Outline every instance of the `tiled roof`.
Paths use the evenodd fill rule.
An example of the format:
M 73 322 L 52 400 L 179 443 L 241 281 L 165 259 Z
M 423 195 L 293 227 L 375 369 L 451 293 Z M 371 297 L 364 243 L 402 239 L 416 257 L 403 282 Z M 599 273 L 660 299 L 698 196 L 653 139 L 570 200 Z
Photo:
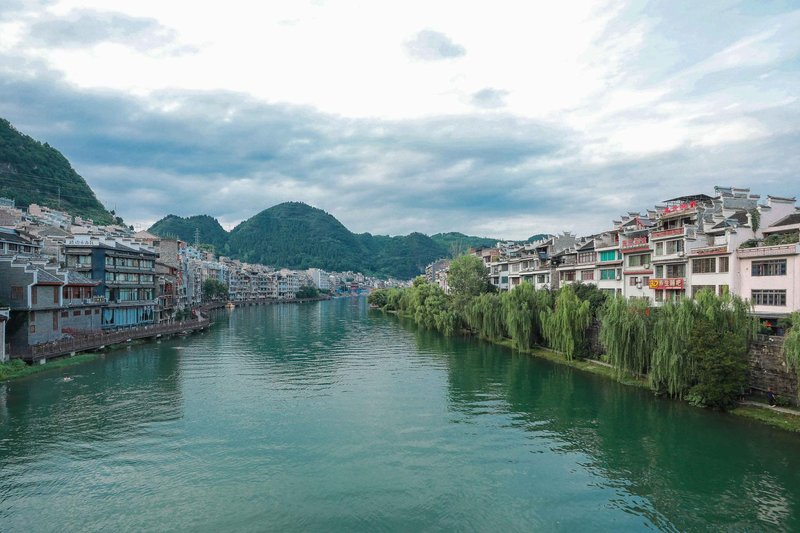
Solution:
M 773 226 L 785 226 L 789 225 L 800 224 L 800 213 L 794 213 L 775 223 Z

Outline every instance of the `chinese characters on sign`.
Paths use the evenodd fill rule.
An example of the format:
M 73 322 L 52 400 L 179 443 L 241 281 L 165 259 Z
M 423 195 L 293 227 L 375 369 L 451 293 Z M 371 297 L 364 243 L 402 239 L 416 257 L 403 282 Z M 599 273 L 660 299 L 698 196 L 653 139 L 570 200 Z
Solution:
M 650 289 L 662 290 L 684 290 L 684 279 L 680 278 L 658 278 L 656 279 L 650 279 L 649 284 Z

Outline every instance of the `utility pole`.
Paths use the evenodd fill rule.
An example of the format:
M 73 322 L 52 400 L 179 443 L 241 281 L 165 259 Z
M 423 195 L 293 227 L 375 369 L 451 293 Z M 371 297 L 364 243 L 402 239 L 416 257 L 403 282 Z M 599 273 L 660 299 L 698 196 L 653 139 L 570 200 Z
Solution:
M 61 189 L 59 185 L 57 188 L 58 193 L 58 197 L 57 204 L 59 210 L 61 206 Z
M 195 230 L 195 248 L 199 248 L 200 235 L 199 232 L 199 227 L 196 227 Z

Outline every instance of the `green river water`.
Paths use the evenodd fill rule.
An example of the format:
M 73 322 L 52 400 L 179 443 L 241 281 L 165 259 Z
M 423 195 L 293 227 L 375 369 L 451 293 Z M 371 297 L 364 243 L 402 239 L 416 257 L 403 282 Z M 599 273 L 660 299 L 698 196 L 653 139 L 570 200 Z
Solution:
M 686 530 L 695 531 L 800 531 L 800 437 L 739 418 L 654 398 L 650 393 L 472 339 L 444 338 L 392 316 L 368 310 L 363 297 L 311 304 L 243 308 L 217 314 L 215 327 L 203 334 L 133 346 L 82 365 L 0 385 L 0 531 L 570 531 Z

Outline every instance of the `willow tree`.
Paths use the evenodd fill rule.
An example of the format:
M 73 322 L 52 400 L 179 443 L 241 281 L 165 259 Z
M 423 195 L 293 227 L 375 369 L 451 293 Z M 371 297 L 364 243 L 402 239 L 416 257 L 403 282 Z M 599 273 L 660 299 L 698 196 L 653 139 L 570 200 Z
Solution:
M 529 283 L 522 283 L 509 292 L 505 293 L 501 296 L 505 326 L 515 346 L 520 349 L 528 349 L 534 345 L 542 343 L 543 338 L 541 320 L 540 316 L 542 311 L 551 307 L 551 295 L 549 291 L 537 290 Z
M 651 387 L 657 391 L 681 398 L 698 382 L 697 358 L 691 340 L 695 325 L 700 320 L 707 321 L 711 328 L 728 336 L 732 339 L 730 351 L 744 354 L 757 324 L 750 314 L 751 309 L 747 302 L 736 296 L 730 295 L 717 296 L 712 291 L 702 290 L 692 299 L 684 299 L 677 303 L 669 302 L 658 311 L 653 330 L 653 350 L 649 375 Z
M 541 311 L 540 316 L 543 335 L 552 349 L 562 352 L 570 360 L 585 349 L 586 331 L 591 322 L 591 311 L 589 301 L 581 300 L 571 286 L 567 285 L 559 290 L 552 309 L 548 308 Z
M 497 294 L 489 293 L 484 293 L 477 297 L 470 300 L 465 309 L 465 318 L 469 327 L 480 335 L 493 340 L 505 337 L 505 328 L 502 304 L 500 298 Z
M 672 397 L 682 397 L 690 386 L 694 372 L 694 362 L 689 345 L 689 341 L 697 312 L 697 308 L 694 301 L 689 299 L 684 299 L 678 302 L 667 302 L 658 311 L 653 330 L 653 349 L 649 377 L 650 387 L 659 392 L 665 392 Z
M 600 312 L 601 322 L 600 339 L 610 363 L 616 371 L 619 378 L 627 373 L 644 374 L 649 370 L 652 347 L 652 326 L 651 311 L 648 300 L 636 299 L 627 300 L 622 297 L 616 297 L 608 300 Z

